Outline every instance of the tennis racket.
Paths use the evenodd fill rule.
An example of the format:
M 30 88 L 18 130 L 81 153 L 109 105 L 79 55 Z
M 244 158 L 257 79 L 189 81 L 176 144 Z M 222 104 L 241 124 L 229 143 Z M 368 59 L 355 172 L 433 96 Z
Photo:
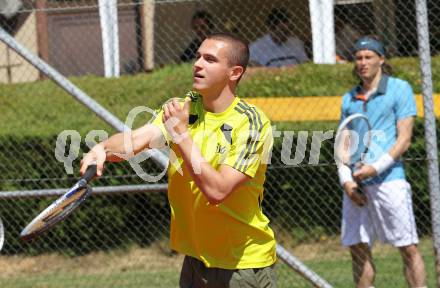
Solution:
M 87 197 L 92 191 L 91 187 L 87 186 L 89 182 L 96 174 L 97 165 L 90 165 L 81 179 L 74 185 L 63 195 L 55 201 L 30 222 L 22 231 L 20 235 L 20 239 L 27 241 L 36 237 L 67 217 L 84 202 Z
M 338 127 L 335 138 L 334 153 L 335 161 L 337 166 L 344 165 L 348 166 L 351 169 L 352 173 L 357 169 L 364 164 L 364 161 L 371 144 L 371 125 L 368 119 L 365 115 L 358 113 L 351 115 L 343 120 Z M 361 187 L 361 183 L 357 184 Z

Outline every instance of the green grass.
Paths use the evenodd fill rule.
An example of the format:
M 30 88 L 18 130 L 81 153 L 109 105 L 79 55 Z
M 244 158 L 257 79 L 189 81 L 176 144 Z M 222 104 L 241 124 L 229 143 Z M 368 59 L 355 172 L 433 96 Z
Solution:
M 0 85 L 0 106 L 3 112 L 0 116 L 0 135 L 37 136 L 47 136 L 56 135 L 65 129 L 74 129 L 84 134 L 93 129 L 103 129 L 110 133 L 114 130 L 78 102 L 69 94 L 50 81 L 46 80 L 32 83 L 9 85 Z M 77 86 L 124 122 L 130 110 L 138 106 L 158 107 L 167 97 L 180 96 L 190 87 L 191 71 L 185 66 L 163 68 L 154 73 L 122 77 L 118 79 L 108 79 L 90 76 L 70 79 Z M 142 114 L 137 123 L 144 122 L 148 119 L 141 119 L 147 115 Z
M 55 273 L 39 275 L 29 275 L 22 277 L 10 278 L 6 280 L 0 278 L 0 286 L 5 288 L 50 287 L 56 288 L 79 287 L 95 288 L 106 287 L 151 287 L 166 288 L 177 287 L 178 280 L 180 271 L 175 270 L 157 272 L 139 271 L 112 272 L 107 274 L 93 275 L 74 275 Z M 351 263 L 348 259 L 344 260 L 334 260 L 305 262 L 309 267 L 323 278 L 327 280 L 333 287 L 352 287 Z M 384 259 L 376 258 L 377 273 L 375 287 L 385 287 L 402 288 L 407 287 L 402 272 L 402 266 L 400 256 L 397 254 Z M 279 264 L 277 268 L 278 284 L 279 288 L 285 288 L 294 287 L 301 288 L 312 287 L 308 282 L 298 275 L 292 272 L 292 270 L 284 264 Z M 435 279 L 433 273 L 428 273 L 428 287 L 434 287 Z M 425 259 L 427 268 L 433 268 L 434 263 L 431 258 Z
M 347 257 L 338 257 L 332 260 L 320 261 L 311 261 L 305 262 L 306 265 L 328 282 L 334 287 L 353 287 L 353 283 L 351 269 L 351 262 L 347 253 Z M 381 287 L 406 288 L 407 286 L 403 273 L 402 261 L 400 255 L 397 250 L 386 257 L 374 256 L 377 272 L 375 282 L 375 287 Z M 278 265 L 278 281 L 279 287 L 293 287 L 291 283 L 295 283 L 295 287 L 301 288 L 312 287 L 309 283 L 299 276 L 292 273 L 292 270 L 284 264 Z M 426 255 L 432 255 L 432 251 L 423 251 L 426 269 L 428 276 L 428 287 L 435 287 L 434 258 Z
M 284 68 L 273 70 L 263 70 L 252 74 L 252 77 L 247 78 L 241 83 L 238 91 L 240 96 L 248 97 L 263 96 L 306 96 L 341 95 L 358 82 L 352 75 L 353 64 L 349 63 L 347 64 L 327 65 L 305 64 L 292 68 Z M 420 94 L 421 88 L 420 72 L 418 58 L 396 58 L 389 61 L 393 67 L 395 76 L 406 80 L 410 82 L 415 92 Z M 432 69 L 434 92 L 440 92 L 440 56 L 432 57 Z
M 126 271 L 128 272 L 111 273 L 104 275 L 78 275 L 74 276 L 56 273 L 36 276 L 29 276 L 9 279 L 5 281 L 0 280 L 1 287 L 9 287 L 13 288 L 17 287 L 24 288 L 47 288 L 51 287 L 56 288 L 81 287 L 88 288 L 115 287 L 159 287 L 177 287 L 179 272 L 177 271 L 164 271 L 151 273 L 147 271 L 134 271 L 136 272 Z
M 375 283 L 375 287 L 387 287 L 400 288 L 398 287 L 406 288 L 407 286 L 403 274 L 401 256 L 397 254 L 390 256 L 386 258 L 376 257 L 375 261 L 377 272 Z M 348 260 L 335 260 L 333 261 L 328 261 L 316 263 L 308 263 L 313 270 L 325 279 L 326 279 L 335 287 L 349 287 L 353 286 L 351 270 L 351 262 Z M 435 280 L 433 272 L 428 273 L 428 287 L 434 287 Z M 428 269 L 435 267 L 432 257 L 429 258 L 425 257 L 425 264 Z M 311 286 L 303 286 L 307 288 Z
M 43 137 L 57 135 L 65 129 L 77 130 L 84 137 L 87 132 L 93 129 L 102 129 L 110 133 L 115 131 L 79 103 L 66 92 L 49 80 L 31 83 L 7 85 L 0 85 L 0 105 L 3 109 L 0 115 L 0 135 L 27 136 L 39 136 Z M 148 74 L 140 74 L 132 76 L 124 76 L 117 79 L 109 79 L 93 76 L 87 76 L 71 79 L 77 86 L 124 122 L 130 110 L 138 106 L 147 106 L 151 108 L 156 108 L 167 99 L 171 97 L 180 97 L 191 88 L 192 69 L 190 64 L 167 66 Z M 249 71 L 247 76 L 243 79 L 237 92 L 241 97 L 290 96 L 341 95 L 349 89 L 357 81 L 351 76 L 352 64 L 325 65 L 305 64 L 293 68 L 273 69 L 261 69 L 253 71 Z M 396 75 L 409 81 L 413 86 L 416 93 L 422 91 L 417 59 L 413 58 L 392 59 L 391 63 L 396 67 Z M 440 92 L 440 55 L 433 58 L 433 75 L 434 91 Z M 135 128 L 149 119 L 148 115 L 144 114 L 136 121 Z
M 109 257 L 101 259 L 102 255 L 97 255 L 94 266 L 86 261 L 73 261 L 76 267 L 71 267 L 72 263 L 68 261 L 64 268 L 59 262 L 50 262 L 51 257 L 47 258 L 47 263 L 43 263 L 45 258 L 36 258 L 35 271 L 29 271 L 6 278 L 0 275 L 0 287 L 20 288 L 25 287 L 50 288 L 85 287 L 89 288 L 112 287 L 152 287 L 165 288 L 178 287 L 181 258 L 174 258 L 177 264 L 157 267 L 150 270 L 140 267 L 146 263 L 138 263 L 138 265 L 124 266 L 114 267 L 120 262 L 125 263 L 126 254 L 115 253 L 112 261 Z M 330 246 L 323 246 L 318 249 L 322 252 L 317 254 L 314 259 L 303 262 L 310 268 L 334 287 L 353 287 L 351 269 L 351 263 L 348 251 L 344 249 L 340 249 L 328 251 Z M 384 287 L 403 288 L 407 287 L 402 271 L 402 263 L 400 255 L 396 250 L 385 244 L 373 250 L 377 271 L 375 287 Z M 313 287 L 310 283 L 294 272 L 287 265 L 280 261 L 277 266 L 278 287 L 283 288 L 295 287 L 300 288 Z M 434 259 L 432 255 L 431 239 L 425 238 L 420 245 L 420 250 L 424 257 L 428 278 L 428 287 L 435 287 L 434 268 Z M 160 263 L 162 258 L 154 254 L 149 254 L 152 262 Z M 39 266 L 46 266 L 46 272 L 38 272 Z M 311 256 L 306 253 L 302 255 L 296 255 L 300 258 Z M 82 272 L 77 271 L 78 266 L 82 266 Z M 295 247 L 300 250 L 296 253 L 301 253 L 301 247 Z M 150 258 L 140 258 L 144 261 Z M 51 263 L 54 268 L 49 268 Z M 88 264 L 91 267 L 83 267 Z M 69 269 L 73 272 L 68 273 Z M 102 267 L 93 267 L 97 265 Z

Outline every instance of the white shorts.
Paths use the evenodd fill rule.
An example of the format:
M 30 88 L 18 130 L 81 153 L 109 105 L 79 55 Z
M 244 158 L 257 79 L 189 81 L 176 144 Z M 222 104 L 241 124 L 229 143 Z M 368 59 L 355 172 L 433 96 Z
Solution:
M 384 243 L 389 243 L 396 247 L 400 247 L 418 243 L 418 239 L 412 205 L 412 194 L 410 184 L 404 180 L 395 180 L 376 185 L 364 186 L 363 190 L 367 198 L 367 205 L 360 207 L 353 203 L 349 197 L 344 192 L 343 203 L 342 232 L 342 245 L 346 246 L 350 246 L 361 243 L 366 243 L 371 247 L 376 239 Z

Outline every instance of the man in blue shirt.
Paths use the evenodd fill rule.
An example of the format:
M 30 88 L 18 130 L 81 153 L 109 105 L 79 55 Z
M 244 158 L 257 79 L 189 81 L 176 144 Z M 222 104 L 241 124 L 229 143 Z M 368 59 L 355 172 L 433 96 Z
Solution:
M 410 287 L 426 287 L 426 276 L 423 259 L 417 247 L 418 239 L 412 205 L 410 184 L 406 181 L 401 156 L 410 146 L 416 108 L 413 92 L 409 84 L 403 80 L 391 77 L 391 68 L 385 61 L 383 44 L 373 37 L 363 37 L 356 42 L 354 56 L 355 64 L 354 71 L 361 83 L 343 96 L 341 120 L 355 113 L 361 113 L 368 117 L 372 128 L 373 137 L 372 144 L 365 158 L 367 163 L 352 172 L 349 167 L 342 165 L 338 168 L 339 179 L 344 189 L 342 232 L 342 244 L 350 248 L 354 281 L 357 287 L 374 287 L 375 269 L 371 253 L 371 247 L 375 239 L 391 244 L 399 249 L 404 263 L 404 273 Z M 362 194 L 358 192 L 358 183 L 362 183 Z

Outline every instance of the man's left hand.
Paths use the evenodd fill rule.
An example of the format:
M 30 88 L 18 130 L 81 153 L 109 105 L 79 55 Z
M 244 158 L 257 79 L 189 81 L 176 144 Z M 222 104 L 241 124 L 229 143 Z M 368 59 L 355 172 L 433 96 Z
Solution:
M 358 182 L 366 179 L 377 175 L 377 173 L 375 169 L 370 165 L 362 165 L 360 168 L 356 169 L 354 173 L 353 174 L 353 178 Z
M 163 108 L 163 122 L 167 130 L 170 134 L 175 140 L 186 135 L 188 130 L 189 112 L 190 100 L 185 101 L 183 108 L 179 100 L 173 99 L 172 101 L 166 104 Z

